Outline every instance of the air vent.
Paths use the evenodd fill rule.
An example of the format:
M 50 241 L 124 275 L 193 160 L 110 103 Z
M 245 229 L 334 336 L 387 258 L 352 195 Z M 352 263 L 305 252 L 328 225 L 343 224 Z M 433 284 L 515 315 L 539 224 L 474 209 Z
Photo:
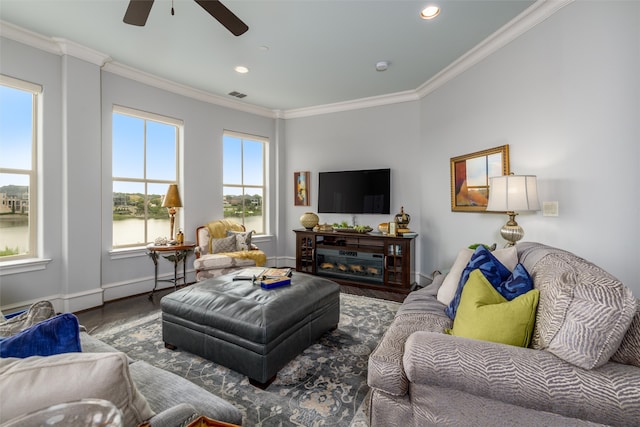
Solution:
M 233 91 L 228 94 L 229 95 L 239 98 L 243 98 L 247 96 L 248 95 L 235 91 Z

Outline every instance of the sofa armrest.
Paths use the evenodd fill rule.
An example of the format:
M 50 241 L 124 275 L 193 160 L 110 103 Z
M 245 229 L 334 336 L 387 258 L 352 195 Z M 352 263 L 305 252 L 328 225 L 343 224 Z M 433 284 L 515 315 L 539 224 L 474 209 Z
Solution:
M 563 361 L 549 352 L 475 340 L 429 332 L 415 332 L 407 340 L 403 359 L 404 369 L 408 381 L 454 389 L 520 406 L 613 425 L 632 425 L 640 418 L 640 371 L 638 367 L 610 362 L 596 369 L 586 370 Z
M 148 425 L 151 427 L 170 427 L 183 426 L 196 419 L 199 415 L 196 409 L 191 404 L 182 403 L 161 412 L 150 419 Z
M 408 381 L 403 368 L 403 355 L 407 338 L 416 331 L 442 331 L 446 328 L 452 326 L 449 318 L 443 315 L 437 315 L 417 310 L 413 311 L 409 310 L 404 314 L 398 314 L 380 342 L 369 357 L 368 370 L 368 386 L 394 396 L 402 396 L 406 394 L 408 389 Z M 416 291 L 409 295 L 418 296 L 420 291 Z M 406 306 L 412 306 L 408 302 Z

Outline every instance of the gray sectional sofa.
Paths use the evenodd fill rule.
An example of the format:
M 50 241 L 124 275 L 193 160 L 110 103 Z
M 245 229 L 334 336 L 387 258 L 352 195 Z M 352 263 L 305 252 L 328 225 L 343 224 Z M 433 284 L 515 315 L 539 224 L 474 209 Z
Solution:
M 0 358 L 0 425 L 28 413 L 54 405 L 89 398 L 103 399 L 114 403 L 123 413 L 125 427 L 135 427 L 149 421 L 145 426 L 156 427 L 173 427 L 182 426 L 202 415 L 217 420 L 238 425 L 242 425 L 242 413 L 230 403 L 210 393 L 184 378 L 139 360 L 133 360 L 121 352 L 85 332 L 79 332 L 82 351 L 43 357 L 35 356 L 24 358 Z M 34 322 L 53 314 L 51 305 L 38 303 L 41 313 L 51 307 L 43 316 L 36 315 L 27 322 Z
M 640 425 L 640 304 L 625 286 L 599 267 L 571 253 L 536 243 L 517 244 L 517 257 L 529 273 L 540 296 L 531 346 L 524 348 L 449 335 L 443 332 L 453 324 L 444 312 L 445 305 L 436 298 L 446 276 L 438 276 L 430 286 L 410 294 L 397 313 L 394 321 L 369 359 L 368 383 L 372 390 L 369 408 L 370 426 L 495 426 L 499 425 L 540 426 L 604 425 L 627 426 Z

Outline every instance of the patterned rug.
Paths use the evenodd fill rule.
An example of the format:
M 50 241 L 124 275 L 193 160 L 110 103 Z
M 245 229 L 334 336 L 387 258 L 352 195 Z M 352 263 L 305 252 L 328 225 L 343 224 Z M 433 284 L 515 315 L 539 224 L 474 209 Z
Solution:
M 133 321 L 102 328 L 95 336 L 135 359 L 145 360 L 151 364 L 184 377 L 207 390 L 229 401 L 243 412 L 243 426 L 344 426 L 361 427 L 367 425 L 363 407 L 369 390 L 366 383 L 368 356 L 373 350 L 392 321 L 400 303 L 341 293 L 341 314 L 338 328 L 325 334 L 314 344 L 279 371 L 275 381 L 264 391 L 250 385 L 247 377 L 205 359 L 180 350 L 172 351 L 164 348 L 159 311 Z

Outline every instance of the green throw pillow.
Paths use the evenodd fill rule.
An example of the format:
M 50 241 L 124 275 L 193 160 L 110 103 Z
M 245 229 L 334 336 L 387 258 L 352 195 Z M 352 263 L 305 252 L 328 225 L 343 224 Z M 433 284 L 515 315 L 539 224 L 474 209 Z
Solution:
M 539 291 L 535 289 L 508 301 L 498 292 L 484 276 L 480 270 L 474 270 L 470 274 L 463 291 L 452 329 L 447 331 L 452 335 L 524 347 L 528 347 L 532 336 L 539 296 Z

